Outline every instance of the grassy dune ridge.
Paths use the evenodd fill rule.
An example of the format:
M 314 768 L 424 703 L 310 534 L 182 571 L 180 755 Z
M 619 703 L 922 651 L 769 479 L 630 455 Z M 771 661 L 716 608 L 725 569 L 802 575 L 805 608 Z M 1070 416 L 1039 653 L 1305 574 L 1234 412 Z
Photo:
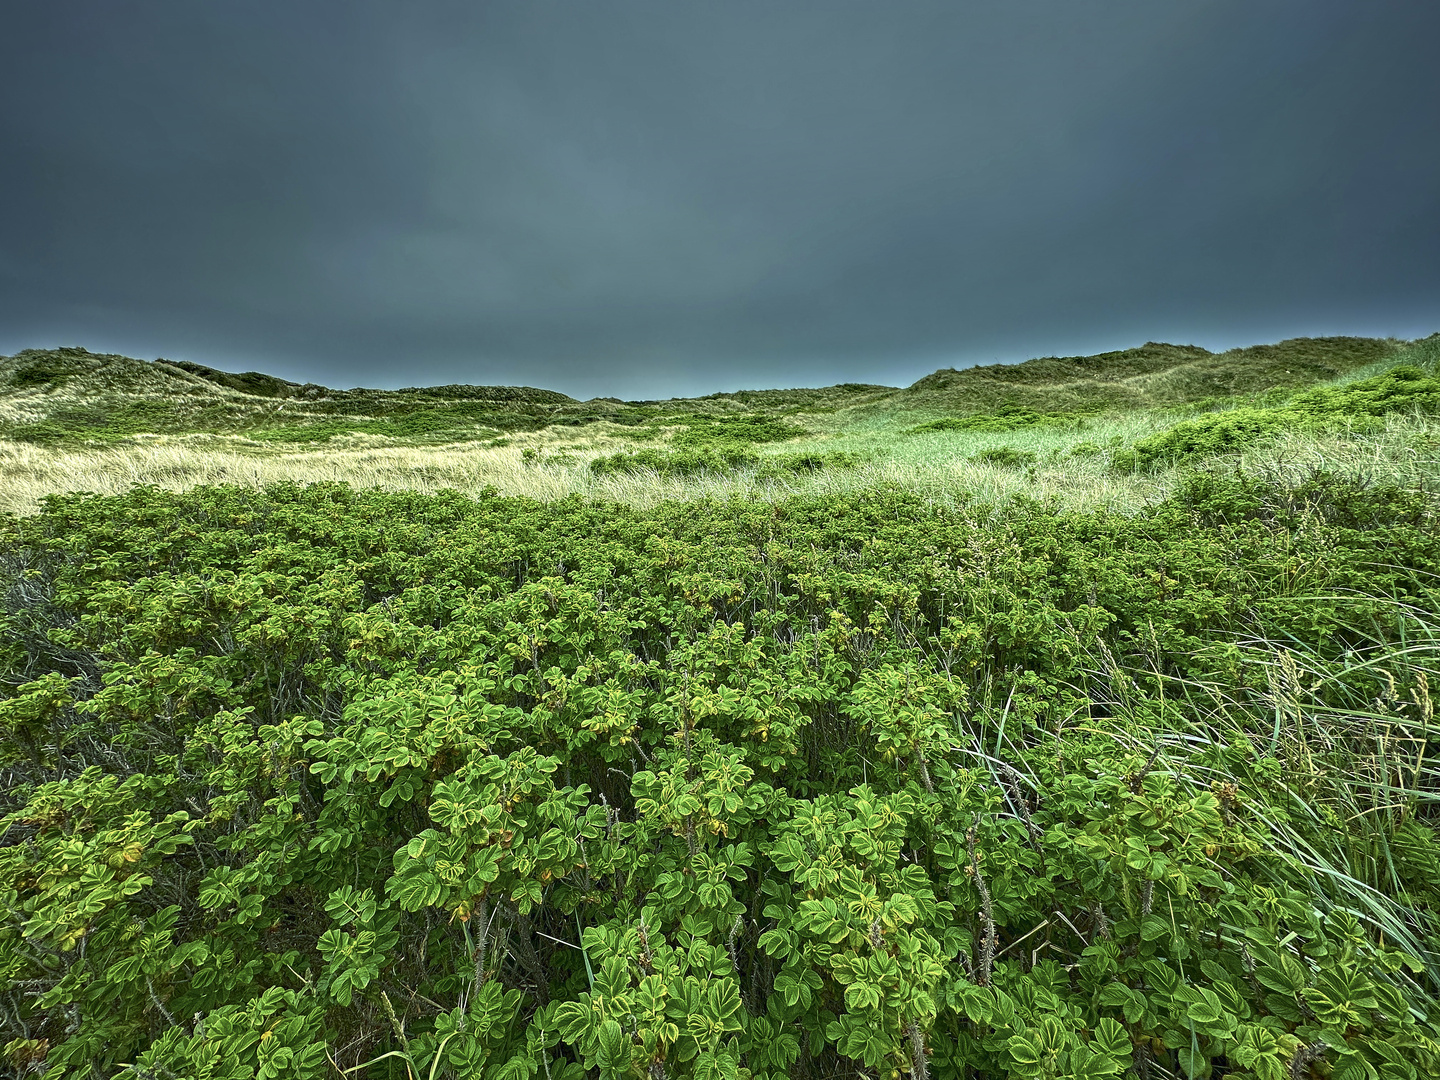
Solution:
M 897 484 L 943 498 L 967 491 L 989 499 L 1025 493 L 1071 505 L 1140 506 L 1169 490 L 1180 473 L 1175 455 L 1145 449 L 1197 415 L 1251 415 L 1314 387 L 1339 387 L 1399 368 L 1436 371 L 1437 337 L 1415 342 L 1349 338 L 1300 339 L 1213 354 L 1197 347 L 1150 344 L 1121 352 L 937 372 L 904 389 L 851 384 L 816 390 L 754 391 L 656 402 L 587 401 L 529 388 L 454 386 L 390 391 L 333 389 L 285 382 L 257 373 L 229 374 L 196 365 L 143 361 L 76 350 L 33 350 L 0 360 L 0 509 L 29 513 L 47 493 L 72 490 L 119 492 L 138 482 L 177 490 L 193 484 L 339 480 L 391 489 L 498 491 L 538 498 L 582 494 L 636 504 L 737 492 L 761 499 Z M 1291 468 L 1296 461 L 1368 468 L 1417 482 L 1435 472 L 1432 411 L 1399 403 L 1373 416 L 1363 433 L 1338 422 L 1301 430 L 1277 414 L 1261 430 L 1190 456 Z M 1146 469 L 1135 469 L 1137 444 Z

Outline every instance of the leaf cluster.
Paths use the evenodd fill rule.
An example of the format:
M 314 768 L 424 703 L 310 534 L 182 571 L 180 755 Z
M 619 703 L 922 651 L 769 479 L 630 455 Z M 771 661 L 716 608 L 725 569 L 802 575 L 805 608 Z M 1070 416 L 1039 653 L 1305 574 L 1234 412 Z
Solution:
M 1295 395 L 1283 404 L 1270 407 L 1248 406 L 1187 419 L 1114 455 L 1111 462 L 1118 471 L 1138 471 L 1166 464 L 1184 464 L 1208 457 L 1237 452 L 1286 431 L 1361 431 L 1383 426 L 1384 418 L 1393 414 L 1440 414 L 1440 379 L 1413 365 L 1401 365 L 1379 375 L 1342 386 L 1317 388 Z
M 777 1080 L 786 1076 L 1098 1079 L 1123 1075 L 1420 1079 L 1440 1069 L 1433 689 L 1440 674 L 1440 529 L 1427 496 L 1320 475 L 1296 489 L 1249 477 L 1202 477 L 1132 518 L 1019 502 L 1002 511 L 944 507 L 901 492 L 655 506 L 358 491 L 336 484 L 52 498 L 40 515 L 1 523 L 0 1037 L 11 1073 L 25 1076 L 484 1077 L 488 1080 Z

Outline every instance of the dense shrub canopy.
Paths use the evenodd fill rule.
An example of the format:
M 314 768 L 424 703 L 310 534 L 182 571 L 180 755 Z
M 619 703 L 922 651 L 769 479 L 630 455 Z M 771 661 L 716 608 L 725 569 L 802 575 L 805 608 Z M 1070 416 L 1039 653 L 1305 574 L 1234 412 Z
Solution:
M 1440 414 L 1440 379 L 1411 365 L 1402 365 L 1373 377 L 1337 387 L 1321 387 L 1301 392 L 1283 404 L 1270 407 L 1246 406 L 1187 420 L 1137 443 L 1133 448 L 1116 454 L 1115 465 L 1123 470 L 1186 462 L 1237 451 L 1287 430 L 1313 431 L 1364 430 L 1383 427 L 1383 418 L 1391 414 Z
M 14 1075 L 188 1077 L 781 1078 L 1213 1076 L 1414 1078 L 1436 1074 L 1436 901 L 1432 693 L 1440 535 L 1427 497 L 1321 477 L 1297 489 L 1211 475 L 1141 516 L 943 508 L 905 494 L 658 507 L 359 492 L 339 485 L 52 499 L 40 516 L 4 523 L 4 693 L 0 706 L 0 1024 Z

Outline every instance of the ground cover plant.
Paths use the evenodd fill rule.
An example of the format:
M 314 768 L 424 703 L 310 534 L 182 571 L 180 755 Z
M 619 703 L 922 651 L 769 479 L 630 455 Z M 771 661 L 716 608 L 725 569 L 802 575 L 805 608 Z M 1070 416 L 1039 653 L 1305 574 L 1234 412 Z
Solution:
M 1430 417 L 1440 412 L 1440 378 L 1435 377 L 1433 356 L 1429 371 L 1413 365 L 1397 365 L 1379 375 L 1342 385 L 1308 390 L 1273 406 L 1244 406 L 1186 420 L 1158 434 L 1142 440 L 1116 458 L 1115 466 L 1122 469 L 1146 469 L 1161 463 L 1181 463 L 1241 450 L 1284 431 L 1374 430 L 1388 414 L 1417 414 Z
M 1415 1080 L 1440 1070 L 1435 693 L 1440 662 L 1440 524 L 1433 492 L 1325 471 L 1278 479 L 1240 470 L 1190 473 L 1165 498 L 1127 515 L 1030 499 L 938 501 L 905 490 L 629 504 L 287 485 L 51 497 L 38 514 L 3 521 L 0 644 L 0 1040 L 12 1075 L 54 1077 L 482 1077 L 500 1080 L 821 1078 L 1358 1077 Z
M 951 431 L 1006 432 L 1039 425 L 1072 423 L 1080 417 L 1074 413 L 1049 413 L 1011 404 L 998 406 L 993 412 L 973 413 L 957 416 L 946 416 L 917 425 L 910 429 L 910 434 Z
M 674 477 L 707 473 L 724 474 L 746 466 L 757 466 L 761 459 L 750 447 L 740 443 L 721 443 L 709 445 L 690 446 L 672 450 L 642 448 L 593 459 L 590 464 L 591 471 L 598 476 L 626 473 L 652 472 L 659 476 Z
M 1196 347 L 1152 343 L 1120 352 L 936 372 L 902 388 L 853 384 L 817 389 L 745 391 L 672 401 L 574 400 L 554 391 L 487 386 L 336 390 L 253 372 L 233 374 L 186 362 L 138 360 L 77 349 L 31 350 L 0 361 L 0 510 L 32 513 L 47 493 L 82 490 L 117 494 L 140 482 L 178 491 L 197 484 L 347 481 L 359 486 L 428 491 L 499 492 L 548 500 L 575 494 L 646 507 L 668 499 L 742 496 L 771 502 L 797 495 L 842 495 L 895 486 L 950 503 L 964 492 L 988 501 L 1057 497 L 1065 507 L 1135 510 L 1166 496 L 1192 468 L 1357 469 L 1400 485 L 1428 484 L 1440 477 L 1435 415 L 1412 393 L 1351 400 L 1350 384 L 1410 368 L 1434 379 L 1440 336 L 1414 342 L 1349 338 L 1301 339 L 1215 354 Z M 1330 401 L 1305 412 L 1291 411 L 1291 399 L 1313 392 Z

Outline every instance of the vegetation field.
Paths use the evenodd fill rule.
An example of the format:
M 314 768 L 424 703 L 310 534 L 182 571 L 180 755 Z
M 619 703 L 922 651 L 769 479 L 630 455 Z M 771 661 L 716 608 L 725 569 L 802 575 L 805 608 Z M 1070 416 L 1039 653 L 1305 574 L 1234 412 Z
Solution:
M 512 387 L 452 386 L 391 391 L 340 390 L 163 361 L 148 362 L 72 349 L 31 351 L 0 360 L 0 511 L 32 513 L 47 494 L 78 490 L 118 495 L 139 482 L 178 491 L 200 484 L 238 484 L 258 488 L 277 482 L 341 481 L 390 490 L 497 492 L 546 500 L 574 494 L 646 507 L 677 498 L 742 496 L 770 501 L 797 495 L 841 494 L 895 486 L 947 501 L 961 491 L 987 501 L 1057 497 L 1065 507 L 1134 510 L 1157 500 L 1201 460 L 1270 470 L 1357 469 L 1412 485 L 1440 474 L 1434 426 L 1437 337 L 1415 342 L 1350 338 L 1301 339 L 1216 354 L 1195 347 L 1152 344 L 1116 353 L 937 372 L 904 389 L 850 384 L 815 390 L 754 391 L 654 402 L 576 401 L 556 392 Z M 1344 397 L 1344 387 L 1370 379 L 1385 383 Z M 1397 372 L 1420 372 L 1421 381 L 1391 386 Z M 1154 442 L 1179 425 L 1184 445 Z
M 1419 342 L 1311 341 L 1218 355 L 1171 346 L 931 376 L 909 388 L 849 387 L 650 403 L 584 402 L 501 388 L 339 392 L 62 350 L 3 361 L 7 516 L 0 519 L 0 1065 L 15 1077 L 579 1080 L 1088 1080 L 1106 1077 L 1415 1080 L 1440 1074 L 1440 730 L 1440 501 L 1436 494 L 1439 337 Z M 176 409 L 161 432 L 131 407 L 141 400 Z M 139 464 L 165 453 L 178 472 L 154 478 Z

